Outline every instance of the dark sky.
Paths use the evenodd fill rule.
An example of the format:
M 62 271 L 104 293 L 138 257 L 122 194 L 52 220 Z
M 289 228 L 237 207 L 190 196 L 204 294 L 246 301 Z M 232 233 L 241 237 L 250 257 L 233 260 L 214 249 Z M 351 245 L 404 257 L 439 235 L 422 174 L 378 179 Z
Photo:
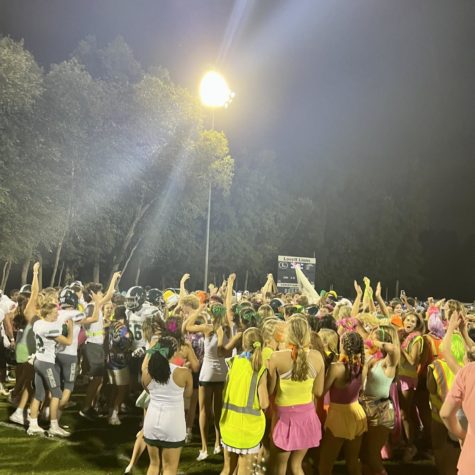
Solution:
M 452 134 L 467 135 L 474 131 L 471 117 L 475 100 L 475 27 L 475 3 L 471 1 L 450 2 L 437 0 L 399 1 L 372 0 L 337 2 L 314 0 L 283 1 L 279 0 L 232 1 L 222 0 L 23 0 L 1 1 L 0 31 L 15 38 L 24 38 L 27 48 L 33 51 L 38 61 L 45 65 L 66 59 L 80 40 L 90 33 L 102 44 L 121 34 L 143 64 L 161 64 L 168 68 L 176 81 L 196 90 L 201 73 L 220 58 L 219 63 L 237 94 L 233 108 L 220 118 L 228 128 L 227 132 L 239 140 L 251 140 L 263 148 L 293 150 L 298 142 L 302 154 L 313 154 L 316 146 L 341 154 L 361 148 L 386 148 L 402 141 L 415 141 L 422 147 L 434 140 L 448 139 Z
M 196 91 L 201 74 L 211 65 L 217 64 L 227 77 L 237 96 L 231 107 L 217 115 L 217 127 L 226 130 L 233 148 L 245 147 L 274 150 L 282 166 L 314 163 L 317 170 L 320 159 L 341 161 L 349 166 L 357 166 L 358 160 L 370 158 L 388 170 L 401 166 L 400 158 L 424 160 L 441 173 L 435 186 L 442 188 L 431 218 L 444 217 L 444 221 L 459 229 L 473 225 L 474 205 L 472 192 L 475 175 L 475 130 L 473 117 L 475 106 L 475 4 L 472 0 L 353 0 L 349 1 L 307 0 L 166 0 L 0 0 L 0 32 L 16 39 L 24 38 L 26 46 L 43 66 L 66 59 L 82 38 L 93 33 L 101 45 L 121 34 L 144 65 L 160 64 L 168 68 L 175 81 Z

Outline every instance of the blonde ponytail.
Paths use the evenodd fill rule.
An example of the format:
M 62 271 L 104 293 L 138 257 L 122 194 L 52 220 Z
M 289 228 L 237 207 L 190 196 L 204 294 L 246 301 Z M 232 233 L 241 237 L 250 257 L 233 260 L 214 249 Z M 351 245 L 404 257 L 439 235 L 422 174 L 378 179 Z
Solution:
M 262 356 L 262 348 L 263 342 L 261 333 L 259 329 L 254 327 L 251 327 L 244 331 L 243 335 L 242 340 L 243 349 L 251 353 L 251 364 L 253 371 L 257 372 L 261 369 L 263 361 Z
M 293 315 L 287 322 L 287 342 L 292 351 L 291 355 L 293 362 L 291 377 L 292 381 L 303 381 L 308 378 L 309 366 L 307 355 L 305 350 L 310 344 L 310 329 L 307 321 L 303 316 L 297 315 Z

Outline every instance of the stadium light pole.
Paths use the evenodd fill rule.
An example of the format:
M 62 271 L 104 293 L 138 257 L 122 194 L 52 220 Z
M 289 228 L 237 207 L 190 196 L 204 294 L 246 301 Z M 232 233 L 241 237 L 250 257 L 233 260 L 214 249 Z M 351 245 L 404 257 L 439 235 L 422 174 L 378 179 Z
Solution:
M 218 71 L 212 70 L 205 73 L 201 80 L 199 90 L 201 103 L 206 107 L 210 108 L 212 112 L 212 129 L 214 129 L 214 110 L 218 108 L 227 108 L 235 95 L 229 87 L 224 77 Z M 208 281 L 209 247 L 210 227 L 211 195 L 211 180 L 209 180 L 208 193 L 207 227 L 206 232 L 205 266 L 204 275 L 204 291 L 207 291 Z

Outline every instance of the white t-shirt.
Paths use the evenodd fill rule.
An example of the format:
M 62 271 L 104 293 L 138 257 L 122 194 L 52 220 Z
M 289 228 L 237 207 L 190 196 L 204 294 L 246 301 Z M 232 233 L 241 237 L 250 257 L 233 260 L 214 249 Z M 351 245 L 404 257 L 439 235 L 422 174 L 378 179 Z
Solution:
M 104 329 L 103 314 L 102 309 L 99 313 L 98 321 L 87 326 L 86 329 L 87 343 L 93 343 L 102 345 L 104 341 Z M 94 303 L 89 303 L 86 308 L 85 311 L 86 316 L 92 316 L 94 309 Z
M 62 345 L 58 344 L 57 349 L 57 353 L 70 355 L 75 356 L 77 355 L 79 334 L 82 326 L 78 322 L 84 319 L 85 317 L 84 313 L 78 310 L 70 309 L 63 309 L 59 311 L 57 320 L 61 325 L 65 324 L 68 320 L 73 320 L 73 332 L 72 341 L 71 345 Z
M 33 325 L 33 331 L 35 335 L 36 343 L 36 350 L 35 357 L 40 361 L 55 364 L 56 344 L 55 338 L 62 335 L 62 324 L 57 321 L 51 322 L 39 319 Z

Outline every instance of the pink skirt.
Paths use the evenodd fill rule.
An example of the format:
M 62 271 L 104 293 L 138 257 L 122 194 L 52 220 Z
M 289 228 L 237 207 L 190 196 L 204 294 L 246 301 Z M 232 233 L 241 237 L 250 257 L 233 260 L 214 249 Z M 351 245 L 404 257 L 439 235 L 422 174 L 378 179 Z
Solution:
M 275 446 L 285 451 L 301 450 L 319 446 L 322 437 L 321 424 L 316 412 L 313 402 L 294 406 L 276 406 L 277 414 L 277 420 L 272 433 L 273 441 Z

